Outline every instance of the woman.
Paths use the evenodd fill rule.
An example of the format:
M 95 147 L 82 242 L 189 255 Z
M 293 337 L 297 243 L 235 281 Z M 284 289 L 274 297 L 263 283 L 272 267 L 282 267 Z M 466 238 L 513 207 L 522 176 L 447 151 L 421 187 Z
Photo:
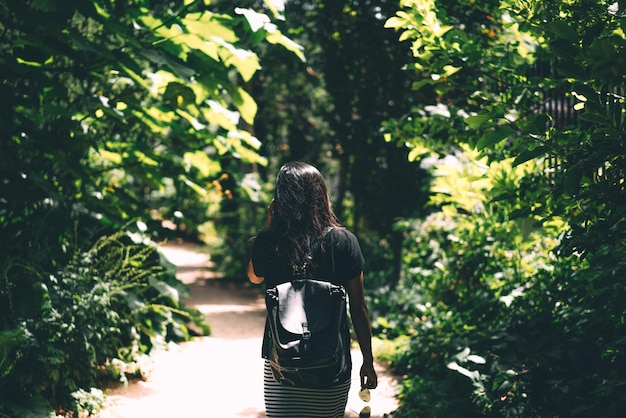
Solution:
M 331 209 L 325 181 L 319 171 L 313 166 L 300 162 L 291 162 L 282 166 L 277 176 L 274 197 L 268 209 L 267 225 L 255 238 L 248 268 L 248 276 L 251 282 L 257 284 L 264 282 L 267 289 L 292 279 L 295 267 L 306 265 L 313 270 L 316 279 L 344 285 L 348 293 L 351 318 L 363 357 L 363 364 L 360 370 L 361 388 L 375 389 L 377 385 L 377 376 L 374 368 L 371 344 L 371 331 L 368 312 L 364 298 L 363 277 L 364 260 L 356 237 L 349 231 L 341 227 Z M 344 416 L 350 384 L 350 380 L 326 388 L 296 388 L 279 384 L 273 378 L 267 357 L 268 336 L 266 331 L 263 343 L 263 355 L 266 359 L 264 369 L 264 392 L 267 418 L 281 417 L 300 418 L 310 417 L 339 418 Z

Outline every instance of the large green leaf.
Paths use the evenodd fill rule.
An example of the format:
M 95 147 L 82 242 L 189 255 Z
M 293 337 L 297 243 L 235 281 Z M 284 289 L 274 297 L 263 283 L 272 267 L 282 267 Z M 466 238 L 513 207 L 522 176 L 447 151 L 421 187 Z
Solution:
M 578 42 L 578 36 L 574 28 L 567 22 L 562 20 L 558 20 L 552 22 L 548 25 L 549 29 L 558 37 L 566 40 L 574 44 Z
M 201 151 L 195 151 L 193 152 L 188 152 L 184 154 L 184 160 L 197 169 L 203 177 L 207 178 L 215 176 L 221 171 L 220 163 L 210 158 L 205 152 Z
M 292 52 L 302 61 L 306 61 L 306 58 L 303 52 L 303 47 L 299 44 L 295 42 L 276 29 L 268 34 L 266 40 L 270 43 L 284 46 L 288 50 Z
M 478 128 L 483 125 L 493 120 L 493 116 L 489 114 L 482 114 L 480 115 L 476 115 L 465 118 L 465 122 L 471 127 L 474 128 Z
M 555 55 L 562 58 L 567 59 L 575 59 L 579 52 L 579 49 L 570 42 L 564 39 L 557 39 L 549 43 L 550 48 Z
M 7 407 L 13 413 L 15 417 L 26 418 L 55 418 L 56 415 L 50 403 L 41 395 L 34 395 L 26 399 L 22 399 L 8 403 Z
M 513 162 L 514 167 L 541 156 L 545 155 L 549 148 L 546 146 L 538 146 L 530 150 L 526 150 L 522 152 L 517 156 Z
M 243 120 L 252 125 L 254 121 L 257 111 L 257 105 L 252 96 L 243 88 L 240 87 L 236 89 L 236 94 L 233 94 L 232 100 L 234 105 L 236 106 Z
M 14 353 L 14 349 L 20 345 L 20 341 L 24 334 L 23 330 L 17 328 L 15 329 L 4 330 L 0 331 L 0 379 L 7 375 L 10 372 L 15 360 Z
M 235 67 L 242 77 L 244 81 L 249 81 L 256 72 L 261 67 L 257 55 L 247 49 L 239 48 L 232 44 L 218 38 L 213 40 L 219 45 L 218 54 L 222 62 L 229 66 Z
M 508 125 L 497 127 L 494 131 L 490 131 L 484 134 L 478 141 L 476 147 L 479 151 L 490 147 L 515 134 L 515 130 L 509 126 Z
M 233 20 L 230 17 L 225 15 L 217 15 L 207 11 L 205 12 L 191 13 L 186 15 L 181 21 L 183 27 L 191 33 L 199 35 L 206 41 L 210 42 L 216 39 L 220 39 L 227 43 L 236 43 L 239 39 L 233 29 L 224 24 Z

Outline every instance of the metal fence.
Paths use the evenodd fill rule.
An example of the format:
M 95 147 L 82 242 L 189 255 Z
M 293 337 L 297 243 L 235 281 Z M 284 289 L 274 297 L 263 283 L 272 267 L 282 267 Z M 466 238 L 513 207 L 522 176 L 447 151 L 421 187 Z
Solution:
M 534 111 L 538 113 L 549 115 L 550 119 L 546 128 L 552 127 L 557 131 L 563 131 L 569 128 L 580 128 L 583 122 L 579 120 L 580 111 L 573 109 L 577 101 L 570 92 L 570 86 L 562 83 L 554 86 L 546 86 L 541 93 L 541 100 Z M 552 62 L 540 61 L 531 68 L 527 74 L 528 78 L 535 77 L 556 80 L 562 78 L 555 75 L 555 67 Z M 626 92 L 625 86 L 622 86 L 602 96 L 609 108 L 612 106 L 621 106 Z M 545 172 L 551 179 L 555 179 L 558 173 L 563 170 L 563 164 L 557 157 L 551 156 L 546 159 L 544 164 Z M 603 178 L 608 168 L 606 163 L 590 174 L 593 179 L 598 180 Z M 625 176 L 622 176 L 622 183 Z

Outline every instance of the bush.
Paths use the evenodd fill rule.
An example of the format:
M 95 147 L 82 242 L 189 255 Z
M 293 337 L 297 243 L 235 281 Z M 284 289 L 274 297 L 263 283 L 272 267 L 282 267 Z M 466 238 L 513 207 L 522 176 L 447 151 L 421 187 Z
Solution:
M 398 371 L 408 375 L 401 394 L 402 406 L 396 415 L 400 417 L 427 416 L 431 417 L 476 416 L 497 412 L 500 416 L 522 416 L 527 413 L 534 371 L 530 365 L 543 363 L 541 347 L 551 333 L 552 315 L 554 293 L 545 293 L 555 280 L 555 258 L 552 253 L 564 225 L 555 221 L 542 227 L 532 225 L 532 219 L 514 217 L 524 203 L 520 196 L 540 189 L 542 180 L 538 177 L 531 183 L 536 189 L 521 183 L 534 176 L 535 165 L 512 167 L 510 161 L 488 164 L 478 159 L 476 153 L 466 150 L 437 162 L 433 189 L 439 191 L 432 200 L 440 209 L 421 221 L 403 223 L 407 234 L 405 249 L 406 271 L 398 289 L 386 296 L 391 308 L 385 320 L 390 323 L 383 332 L 393 335 L 409 335 L 413 338 L 407 351 L 396 359 Z M 559 273 L 565 275 L 572 269 L 571 261 L 563 261 Z M 505 194 L 513 197 L 507 200 L 488 197 Z
M 403 2 L 406 8 L 387 21 L 387 26 L 402 30 L 401 38 L 412 41 L 415 68 L 423 80 L 414 87 L 427 96 L 424 107 L 412 111 L 390 134 L 398 144 L 408 144 L 416 161 L 436 149 L 446 154 L 453 143 L 469 144 L 491 160 L 467 154 L 467 173 L 461 176 L 439 163 L 437 179 L 431 190 L 440 212 L 411 229 L 407 261 L 411 267 L 402 286 L 422 295 L 422 301 L 402 322 L 414 333 L 412 347 L 399 363 L 409 374 L 398 416 L 611 417 L 624 415 L 626 380 L 619 371 L 625 364 L 624 316 L 626 291 L 621 282 L 625 272 L 626 234 L 623 225 L 626 216 L 624 138 L 624 73 L 626 41 L 624 35 L 623 4 L 597 1 L 568 2 L 551 1 Z M 502 165 L 498 178 L 481 171 L 473 173 L 471 167 L 494 167 Z M 512 168 L 529 161 L 536 167 L 521 176 Z M 457 130 L 460 117 L 467 123 L 461 132 Z M 466 188 L 484 183 L 487 187 Z M 510 155 L 516 158 L 508 168 Z
M 222 195 L 220 200 L 210 207 L 207 213 L 209 220 L 199 226 L 200 238 L 206 244 L 211 256 L 211 261 L 215 263 L 215 272 L 226 278 L 247 281 L 247 269 L 251 248 L 251 239 L 264 225 L 267 214 L 267 205 L 271 199 L 270 188 L 273 184 L 262 184 L 257 173 L 238 173 L 236 179 L 230 174 L 224 174 L 221 189 Z
M 169 341 L 189 340 L 190 334 L 187 324 L 193 322 L 208 334 L 208 327 L 200 313 L 185 306 L 180 297 L 189 296 L 188 288 L 176 279 L 173 270 L 164 268 L 164 260 L 155 246 L 140 235 L 120 232 L 100 238 L 90 249 L 76 252 L 69 262 L 51 274 L 37 273 L 38 281 L 33 283 L 31 297 L 27 300 L 16 297 L 8 286 L 4 289 L 11 304 L 13 320 L 9 329 L 2 332 L 4 347 L 12 347 L 11 354 L 3 359 L 4 372 L 0 381 L 0 399 L 7 400 L 6 407 L 17 416 L 34 397 L 45 400 L 57 407 L 69 407 L 76 402 L 75 395 L 96 386 L 117 373 L 119 378 L 125 379 L 122 365 L 139 361 L 141 356 Z M 5 283 L 16 278 L 13 274 L 4 276 Z

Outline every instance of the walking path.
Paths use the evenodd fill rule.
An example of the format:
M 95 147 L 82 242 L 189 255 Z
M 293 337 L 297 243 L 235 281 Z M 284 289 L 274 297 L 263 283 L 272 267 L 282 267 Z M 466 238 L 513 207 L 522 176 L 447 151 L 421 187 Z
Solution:
M 178 267 L 177 277 L 191 288 L 192 297 L 185 302 L 201 311 L 207 318 L 211 327 L 211 336 L 197 338 L 154 354 L 150 357 L 148 378 L 144 381 L 132 382 L 126 387 L 113 388 L 108 393 L 106 405 L 99 418 L 156 418 L 165 417 L 206 418 L 265 418 L 262 381 L 263 361 L 260 357 L 261 337 L 263 331 L 265 315 L 261 287 L 218 280 L 211 276 L 208 257 L 189 244 L 169 244 L 163 247 L 163 254 Z M 372 392 L 371 409 L 373 418 L 391 417 L 391 413 L 396 407 L 397 380 L 381 365 L 376 365 L 379 376 L 379 387 Z M 349 396 L 346 418 L 358 417 L 358 413 L 365 404 L 358 397 L 359 381 L 358 372 L 361 362 L 361 356 L 359 350 L 353 350 L 353 369 L 352 386 Z

